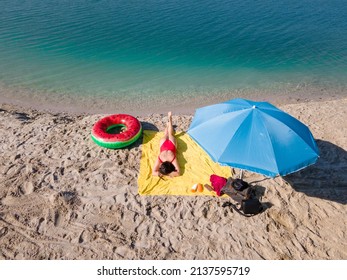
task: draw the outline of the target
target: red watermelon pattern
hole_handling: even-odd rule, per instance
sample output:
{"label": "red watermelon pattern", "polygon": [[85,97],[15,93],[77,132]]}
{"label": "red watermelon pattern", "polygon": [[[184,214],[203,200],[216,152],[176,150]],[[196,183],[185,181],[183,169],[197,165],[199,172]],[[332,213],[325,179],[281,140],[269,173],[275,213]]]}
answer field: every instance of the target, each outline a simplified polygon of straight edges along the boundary
{"label": "red watermelon pattern", "polygon": [[[107,142],[124,142],[128,141],[138,134],[141,129],[141,125],[139,121],[134,117],[130,115],[124,114],[114,114],[116,115],[111,115],[103,118],[96,122],[92,129],[92,133],[94,137],[102,141]],[[117,125],[117,124],[126,126],[125,130],[120,133],[116,134],[107,133],[107,130],[110,126]]]}

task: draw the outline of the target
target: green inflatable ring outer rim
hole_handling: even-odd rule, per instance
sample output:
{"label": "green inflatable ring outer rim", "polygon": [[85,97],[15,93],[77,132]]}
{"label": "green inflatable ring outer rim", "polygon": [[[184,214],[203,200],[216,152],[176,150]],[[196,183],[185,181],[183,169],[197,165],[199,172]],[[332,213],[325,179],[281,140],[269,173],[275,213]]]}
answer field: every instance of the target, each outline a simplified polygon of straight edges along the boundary
{"label": "green inflatable ring outer rim", "polygon": [[99,146],[111,149],[117,149],[126,147],[135,142],[140,136],[142,132],[142,126],[139,131],[134,137],[127,141],[109,142],[103,141],[99,139],[92,134],[91,135],[92,140]]}

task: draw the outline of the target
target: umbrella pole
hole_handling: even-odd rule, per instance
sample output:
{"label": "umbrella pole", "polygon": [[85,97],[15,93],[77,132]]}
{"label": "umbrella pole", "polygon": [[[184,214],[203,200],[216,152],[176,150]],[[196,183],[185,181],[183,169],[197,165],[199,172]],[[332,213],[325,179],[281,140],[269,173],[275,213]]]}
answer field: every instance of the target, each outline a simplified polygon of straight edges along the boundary
{"label": "umbrella pole", "polygon": [[[240,171],[239,178],[242,179],[243,177],[243,169],[240,169]],[[235,174],[236,175],[235,169],[231,167],[231,174]]]}
{"label": "umbrella pole", "polygon": [[243,173],[243,169],[241,169],[240,174],[240,176],[239,176],[242,181]]}

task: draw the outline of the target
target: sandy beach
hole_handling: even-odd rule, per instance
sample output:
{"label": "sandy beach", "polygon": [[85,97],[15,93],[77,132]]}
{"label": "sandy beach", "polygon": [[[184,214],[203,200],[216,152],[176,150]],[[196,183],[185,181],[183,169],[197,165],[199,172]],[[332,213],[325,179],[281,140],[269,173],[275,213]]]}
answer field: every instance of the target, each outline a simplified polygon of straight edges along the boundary
{"label": "sandy beach", "polygon": [[[316,164],[283,178],[267,179],[262,176],[248,172],[243,175],[246,181],[255,183],[267,208],[263,213],[248,219],[221,205],[228,199],[209,196],[139,196],[137,182],[140,166],[142,138],[129,147],[119,150],[110,150],[99,147],[90,139],[90,132],[94,123],[104,115],[53,113],[3,103],[0,108],[0,259],[120,259],[248,259],[265,259],[269,260],[288,259],[315,259],[332,260],[347,259],[347,225],[346,221],[347,205],[347,97],[336,100],[314,101],[278,106],[310,127],[320,149],[320,158]],[[145,129],[163,130],[165,115],[151,114],[146,116],[137,116]],[[173,121],[178,130],[187,131],[193,115],[179,115],[174,112]]]}

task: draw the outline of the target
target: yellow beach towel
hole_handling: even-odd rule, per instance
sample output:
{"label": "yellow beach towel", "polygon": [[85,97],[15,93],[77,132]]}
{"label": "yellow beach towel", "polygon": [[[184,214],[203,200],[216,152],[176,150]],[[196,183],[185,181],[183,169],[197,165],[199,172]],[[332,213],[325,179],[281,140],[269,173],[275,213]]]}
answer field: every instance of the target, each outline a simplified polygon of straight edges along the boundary
{"label": "yellow beach towel", "polygon": [[143,133],[142,158],[141,156],[139,179],[138,177],[139,194],[144,195],[215,195],[214,192],[210,192],[205,187],[202,193],[197,192],[193,193],[191,191],[192,186],[197,183],[206,184],[210,184],[210,175],[215,174],[226,178],[231,176],[231,171],[230,167],[221,166],[217,163],[213,162],[205,151],[193,140],[185,132],[177,133],[175,136],[177,140],[177,157],[181,172],[181,176],[172,178],[167,176],[160,178],[156,176],[152,176],[152,169],[155,161],[159,153],[159,141],[165,134],[153,131],[145,130]]}

